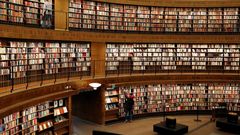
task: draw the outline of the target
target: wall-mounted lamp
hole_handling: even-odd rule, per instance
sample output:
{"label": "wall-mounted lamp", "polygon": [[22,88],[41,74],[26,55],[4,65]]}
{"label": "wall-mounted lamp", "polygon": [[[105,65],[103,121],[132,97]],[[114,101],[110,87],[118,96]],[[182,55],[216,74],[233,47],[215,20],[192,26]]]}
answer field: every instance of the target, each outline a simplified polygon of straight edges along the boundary
{"label": "wall-mounted lamp", "polygon": [[98,90],[96,89],[102,85],[99,83],[90,83],[89,86],[93,87],[94,90]]}

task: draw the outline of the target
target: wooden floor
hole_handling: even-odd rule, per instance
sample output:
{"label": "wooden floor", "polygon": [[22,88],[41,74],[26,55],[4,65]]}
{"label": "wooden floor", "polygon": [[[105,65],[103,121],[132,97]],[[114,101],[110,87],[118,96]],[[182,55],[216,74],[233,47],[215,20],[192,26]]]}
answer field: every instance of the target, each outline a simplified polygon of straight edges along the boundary
{"label": "wooden floor", "polygon": [[[129,123],[119,122],[114,124],[108,125],[99,125],[89,122],[81,120],[77,117],[73,117],[73,135],[91,135],[93,130],[97,130],[110,132],[117,133],[125,135],[157,135],[157,133],[153,132],[153,125],[163,120],[163,117],[151,117],[134,120],[133,122]],[[233,135],[235,134],[228,133],[220,130],[216,128],[215,123],[210,121],[211,116],[207,115],[199,116],[200,121],[202,122],[197,122],[193,120],[197,117],[193,115],[182,115],[180,116],[170,116],[177,118],[177,123],[179,123],[184,124],[189,126],[188,135]]]}

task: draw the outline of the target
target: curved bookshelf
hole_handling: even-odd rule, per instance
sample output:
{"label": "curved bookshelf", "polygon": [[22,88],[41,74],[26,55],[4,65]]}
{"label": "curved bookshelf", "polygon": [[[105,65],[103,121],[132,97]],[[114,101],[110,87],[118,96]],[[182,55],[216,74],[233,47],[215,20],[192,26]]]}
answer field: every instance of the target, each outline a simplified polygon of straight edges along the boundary
{"label": "curved bookshelf", "polygon": [[90,43],[70,42],[44,42],[38,41],[32,42],[27,40],[23,41],[5,40],[0,40],[0,55],[1,57],[0,62],[1,66],[0,70],[1,82],[0,87],[13,86],[17,84],[20,84],[34,82],[39,82],[43,83],[43,81],[48,80],[60,78],[67,78],[85,76],[90,76],[91,62]]}
{"label": "curved bookshelf", "polygon": [[209,33],[213,34],[220,33],[239,33],[240,25],[239,17],[240,15],[240,11],[238,6],[234,7],[207,7],[177,7],[165,6],[161,7],[153,6],[131,5],[125,4],[115,4],[103,2],[87,1],[75,1],[71,0],[69,3],[69,29],[76,30],[76,29],[85,30],[94,30],[116,32],[125,32],[150,33]]}
{"label": "curved bookshelf", "polygon": [[[82,88],[81,83],[88,83],[94,81],[98,81],[105,85],[113,83],[121,83],[116,92],[102,93],[101,92],[106,90],[100,90],[101,97],[98,94],[101,102],[97,105],[104,109],[96,113],[103,113],[97,119],[104,119],[103,117],[110,120],[116,119],[121,112],[121,98],[122,86],[129,90],[130,86],[136,89],[141,88],[147,90],[135,96],[150,104],[145,104],[140,106],[136,106],[136,109],[143,108],[143,110],[136,110],[134,114],[145,114],[157,112],[163,112],[162,101],[168,102],[168,112],[186,112],[196,110],[196,102],[199,101],[201,110],[208,111],[213,107],[215,103],[225,101],[229,103],[230,110],[237,111],[239,101],[232,95],[239,95],[239,73],[240,38],[239,37],[239,9],[240,3],[224,4],[211,6],[205,5],[194,6],[191,1],[188,6],[175,4],[172,6],[166,5],[163,7],[150,5],[146,6],[143,2],[138,5],[129,3],[125,4],[121,3],[108,3],[100,0],[98,1],[88,1],[73,3],[69,3],[69,20],[71,24],[65,24],[74,29],[76,28],[82,31],[61,31],[30,28],[18,26],[1,24],[0,27],[2,29],[0,47],[1,79],[1,87],[8,86],[14,84],[26,84],[34,82],[41,81],[44,85],[40,85],[33,89],[22,88],[25,91],[9,93],[8,97],[1,97],[0,105],[4,105],[3,101],[9,101],[4,104],[14,104],[13,99],[17,94],[22,93],[21,98],[17,101],[22,102],[27,100],[23,98],[36,98],[43,93],[47,96],[51,96],[62,78],[68,78],[63,81],[64,85],[70,84],[78,90]],[[11,22],[14,24],[24,24],[40,25],[39,18],[41,21],[41,2],[35,2],[39,0],[21,0],[26,2],[19,4],[9,3],[8,0],[3,0],[0,4],[1,9],[0,16],[1,23],[10,23],[4,19],[9,19],[5,14],[9,12],[16,13],[5,9],[10,5],[19,9],[26,8],[26,12],[23,13],[30,18],[22,22],[22,16],[21,12],[16,22]],[[54,80],[50,88],[46,88],[44,83],[46,80]],[[95,71],[101,71],[101,76],[98,78],[94,78]],[[175,106],[176,101],[172,102],[172,97],[177,97],[179,104]],[[58,132],[67,133],[66,127],[62,127]],[[184,100],[186,98],[192,101],[190,105],[186,105]],[[82,42],[89,44],[82,48],[77,44],[82,44]],[[95,44],[96,48],[90,48],[90,42]],[[81,76],[91,76],[92,78],[82,79]],[[108,95],[107,104],[105,104],[105,98],[104,94]],[[148,99],[144,99],[144,93],[151,97]],[[34,6],[40,6],[37,13]],[[55,124],[60,127],[64,126],[60,123]],[[11,109],[20,111],[19,107]],[[70,123],[67,119],[62,123]],[[135,85],[142,82],[143,86]],[[170,92],[178,90],[176,94]],[[186,96],[186,92],[192,92]],[[78,79],[69,80],[74,77]],[[158,95],[159,97],[155,97],[151,95]],[[14,17],[9,18],[14,21]],[[2,43],[2,38],[6,39]],[[53,116],[51,112],[48,116]],[[193,99],[195,96],[200,98]],[[61,121],[62,118],[56,118]],[[106,118],[109,113],[110,117]],[[98,62],[97,58],[101,58]]]}
{"label": "curved bookshelf", "polygon": [[234,44],[196,44],[158,44],[152,43],[154,44],[144,43],[146,44],[138,43],[108,43],[106,46],[106,75],[133,74],[163,73],[213,73],[239,73],[240,65],[239,59],[240,53],[240,44]]}
{"label": "curved bookshelf", "polygon": [[[70,133],[71,131],[71,124],[68,122],[71,117],[67,110],[71,108],[71,106],[68,102],[72,99],[67,97],[67,98],[51,100],[52,101],[47,101],[36,104],[36,105],[25,108],[21,108],[21,110],[20,110],[2,118],[0,118],[1,125],[1,129],[0,133],[3,134],[45,134],[47,131],[50,135],[56,132],[60,132]],[[52,115],[56,113],[57,111],[58,116]],[[58,126],[63,123],[64,123],[64,126]]]}
{"label": "curved bookshelf", "polygon": [[[151,115],[168,114],[195,114],[198,110],[202,113],[209,114],[222,103],[226,103],[226,111],[240,112],[240,103],[239,96],[240,92],[239,87],[240,89],[239,83],[234,82],[210,83],[212,82],[205,83],[201,83],[197,82],[193,83],[188,82],[182,83],[173,83],[150,83],[126,84],[121,84],[110,91],[117,91],[118,95],[117,98],[118,102],[116,107],[115,105],[115,109],[109,110],[109,102],[106,101],[105,123],[114,120],[119,120],[125,117],[124,107],[123,109],[125,98],[123,93],[133,93],[135,104],[134,102],[133,116],[138,117]],[[105,95],[107,101],[108,101],[109,96]],[[106,90],[107,94],[109,91],[108,87]],[[114,101],[112,104],[116,104]]]}

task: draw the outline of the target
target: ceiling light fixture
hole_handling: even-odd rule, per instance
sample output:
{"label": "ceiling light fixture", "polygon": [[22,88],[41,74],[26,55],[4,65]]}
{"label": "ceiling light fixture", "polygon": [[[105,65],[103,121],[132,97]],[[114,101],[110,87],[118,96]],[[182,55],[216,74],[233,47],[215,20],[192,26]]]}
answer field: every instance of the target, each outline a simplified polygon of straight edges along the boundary
{"label": "ceiling light fixture", "polygon": [[90,83],[89,86],[93,87],[94,90],[98,90],[96,89],[102,85],[99,83]]}

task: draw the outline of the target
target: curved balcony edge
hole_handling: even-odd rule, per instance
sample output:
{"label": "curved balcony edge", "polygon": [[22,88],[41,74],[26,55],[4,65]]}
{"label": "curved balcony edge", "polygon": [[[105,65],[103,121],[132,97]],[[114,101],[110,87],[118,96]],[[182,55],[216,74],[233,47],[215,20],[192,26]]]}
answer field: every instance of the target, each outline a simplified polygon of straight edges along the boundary
{"label": "curved balcony edge", "polygon": [[94,32],[72,31],[62,31],[47,29],[34,28],[19,26],[0,24],[1,34],[0,32],[0,37],[3,39],[7,39],[30,40],[35,40],[58,41],[80,41],[106,43],[116,42],[117,43],[173,43],[240,43],[240,36],[239,34],[235,35],[235,34],[231,35],[226,33],[226,34],[215,35],[203,34],[196,34],[192,35],[188,34],[145,34],[123,33],[119,33],[99,32]]}
{"label": "curved balcony edge", "polygon": [[[126,85],[148,84],[165,83],[169,83],[174,84],[178,83],[182,84],[187,83],[196,83],[200,82],[209,83],[213,82],[220,83],[230,83],[228,82],[236,83],[240,83],[240,79],[239,74],[220,74],[222,73],[209,74],[200,74],[196,75],[192,74],[177,74],[145,75],[134,75],[128,76],[106,77],[91,78],[79,80],[75,80],[63,82],[56,84],[47,85],[40,87],[20,91],[11,93],[7,95],[1,97],[0,103],[1,109],[0,113],[0,117],[5,116],[18,110],[21,108],[25,108],[38,103],[48,100],[56,98],[68,96],[75,95],[82,91],[88,91],[93,89],[88,86],[89,83],[94,82],[98,82],[105,85],[109,84]],[[66,86],[71,86],[71,89],[66,88]]]}

